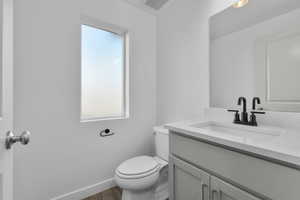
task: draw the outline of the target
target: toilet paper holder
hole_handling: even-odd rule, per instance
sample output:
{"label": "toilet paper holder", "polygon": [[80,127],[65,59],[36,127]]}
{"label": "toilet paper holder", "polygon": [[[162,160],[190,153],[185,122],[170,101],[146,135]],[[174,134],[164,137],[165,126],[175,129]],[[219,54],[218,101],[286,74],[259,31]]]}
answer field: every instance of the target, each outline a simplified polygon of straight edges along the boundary
{"label": "toilet paper holder", "polygon": [[111,136],[115,134],[111,129],[107,128],[105,129],[100,131],[99,135],[102,137],[106,137]]}

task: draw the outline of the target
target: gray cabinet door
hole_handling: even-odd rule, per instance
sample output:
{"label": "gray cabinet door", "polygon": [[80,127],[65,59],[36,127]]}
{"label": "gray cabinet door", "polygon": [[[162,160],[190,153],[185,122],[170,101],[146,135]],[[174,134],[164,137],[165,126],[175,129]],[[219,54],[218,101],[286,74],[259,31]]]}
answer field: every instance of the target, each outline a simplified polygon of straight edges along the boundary
{"label": "gray cabinet door", "polygon": [[238,188],[213,176],[211,176],[211,186],[210,184],[211,190],[211,200],[264,200],[259,198],[258,198]]}
{"label": "gray cabinet door", "polygon": [[170,200],[209,200],[209,189],[210,175],[205,172],[179,159],[175,158],[171,156],[169,160],[170,180]]}

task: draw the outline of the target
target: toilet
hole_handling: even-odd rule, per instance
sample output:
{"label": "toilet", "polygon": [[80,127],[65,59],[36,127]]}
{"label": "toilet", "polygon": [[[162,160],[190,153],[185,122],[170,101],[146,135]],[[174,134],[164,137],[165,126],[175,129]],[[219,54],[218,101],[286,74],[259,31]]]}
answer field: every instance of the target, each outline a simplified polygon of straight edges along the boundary
{"label": "toilet", "polygon": [[122,196],[122,200],[164,200],[168,199],[169,195],[168,188],[168,167],[169,145],[169,137],[168,130],[161,127],[154,127],[154,131],[155,147],[156,155],[152,157],[150,156],[140,156],[132,158],[123,162],[119,166],[115,171],[115,180],[118,186],[123,189]]}

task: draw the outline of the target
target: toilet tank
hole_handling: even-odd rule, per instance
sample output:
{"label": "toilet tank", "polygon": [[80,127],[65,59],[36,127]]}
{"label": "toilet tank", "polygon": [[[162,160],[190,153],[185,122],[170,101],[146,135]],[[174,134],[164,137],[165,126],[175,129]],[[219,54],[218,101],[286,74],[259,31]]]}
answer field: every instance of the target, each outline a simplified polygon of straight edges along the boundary
{"label": "toilet tank", "polygon": [[155,147],[156,156],[157,156],[166,161],[168,161],[169,153],[169,131],[163,127],[154,127],[154,131]]}

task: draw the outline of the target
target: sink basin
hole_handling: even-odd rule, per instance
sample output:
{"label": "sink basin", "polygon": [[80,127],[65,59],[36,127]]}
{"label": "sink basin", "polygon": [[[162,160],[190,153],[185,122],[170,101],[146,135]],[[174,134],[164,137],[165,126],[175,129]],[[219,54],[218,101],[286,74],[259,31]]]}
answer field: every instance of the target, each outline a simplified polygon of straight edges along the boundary
{"label": "sink basin", "polygon": [[223,138],[236,141],[239,142],[247,143],[264,142],[271,140],[279,136],[283,133],[283,130],[279,129],[280,128],[266,127],[253,127],[249,126],[226,123],[216,122],[211,121],[207,122],[203,122],[195,124],[189,125],[195,128],[198,128],[200,132],[204,134]]}

